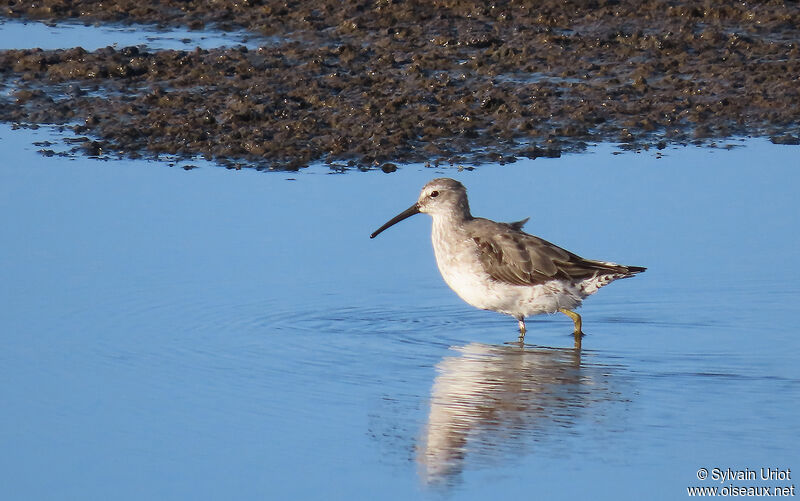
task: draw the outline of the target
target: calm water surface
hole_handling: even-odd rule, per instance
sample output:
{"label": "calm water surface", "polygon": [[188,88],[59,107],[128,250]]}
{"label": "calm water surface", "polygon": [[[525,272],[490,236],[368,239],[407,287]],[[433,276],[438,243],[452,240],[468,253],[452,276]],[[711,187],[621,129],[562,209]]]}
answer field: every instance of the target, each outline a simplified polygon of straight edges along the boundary
{"label": "calm water surface", "polygon": [[89,51],[109,46],[123,47],[145,45],[151,49],[181,49],[190,50],[196,47],[207,49],[219,47],[244,45],[250,48],[256,48],[260,45],[273,43],[276,41],[268,37],[256,36],[244,31],[231,31],[227,32],[210,30],[196,31],[175,27],[164,29],[148,25],[95,25],[73,22],[64,22],[56,24],[0,18],[0,49],[22,49],[29,48],[56,49],[80,46]]}
{"label": "calm water surface", "polygon": [[[800,398],[799,337],[796,324],[799,289],[797,188],[800,169],[797,148],[754,141],[729,151],[689,147],[668,150],[661,160],[650,153],[614,155],[610,146],[556,160],[539,159],[463,172],[411,166],[389,175],[378,172],[333,175],[318,167],[294,174],[233,171],[210,167],[187,171],[156,162],[42,158],[31,141],[52,139],[49,129],[13,131],[0,126],[0,340],[0,444],[0,499],[406,499],[576,499],[684,499],[687,485],[724,485],[695,478],[698,468],[800,468],[796,419]],[[423,183],[442,174],[457,178],[469,187],[473,213],[505,221],[531,216],[527,229],[584,256],[649,267],[646,274],[610,285],[585,302],[583,351],[572,350],[571,323],[564,315],[531,319],[525,349],[507,343],[517,338],[515,320],[463,304],[438,277],[429,240],[430,218],[420,214],[370,241],[369,232],[414,201]]]}

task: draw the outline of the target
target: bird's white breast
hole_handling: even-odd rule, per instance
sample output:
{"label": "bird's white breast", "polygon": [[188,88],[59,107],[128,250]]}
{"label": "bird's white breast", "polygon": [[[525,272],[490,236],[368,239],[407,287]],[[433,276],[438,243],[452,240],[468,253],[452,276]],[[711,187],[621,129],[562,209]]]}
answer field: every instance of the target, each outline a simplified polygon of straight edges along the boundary
{"label": "bird's white breast", "polygon": [[465,234],[452,226],[444,227],[447,223],[434,218],[432,241],[438,268],[448,286],[458,294],[466,302],[478,308],[489,308],[490,302],[487,302],[486,294],[490,279],[479,260],[476,247],[474,241]]}

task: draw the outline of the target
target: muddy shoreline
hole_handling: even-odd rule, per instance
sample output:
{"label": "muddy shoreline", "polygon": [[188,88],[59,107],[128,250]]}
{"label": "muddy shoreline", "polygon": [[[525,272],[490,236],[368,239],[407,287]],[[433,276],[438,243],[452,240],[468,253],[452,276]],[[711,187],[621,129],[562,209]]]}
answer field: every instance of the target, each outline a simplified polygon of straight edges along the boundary
{"label": "muddy shoreline", "polygon": [[164,1],[154,4],[127,1],[95,2],[47,0],[34,2],[3,2],[0,15],[11,18],[182,25],[192,28],[246,29],[278,41],[255,50],[240,48],[184,51],[126,48],[0,51],[0,120],[23,124],[69,124],[77,135],[90,137],[75,147],[85,154],[202,156],[225,165],[294,170],[320,160],[334,165],[392,170],[395,163],[431,161],[472,164],[515,161],[516,157],[553,157],[598,141],[619,142],[623,148],[663,148],[673,143],[708,142],[741,135],[768,136],[776,143],[797,144],[800,132],[800,7],[793,3],[759,2],[724,5],[660,1],[556,2],[380,1],[374,2],[198,2]]}

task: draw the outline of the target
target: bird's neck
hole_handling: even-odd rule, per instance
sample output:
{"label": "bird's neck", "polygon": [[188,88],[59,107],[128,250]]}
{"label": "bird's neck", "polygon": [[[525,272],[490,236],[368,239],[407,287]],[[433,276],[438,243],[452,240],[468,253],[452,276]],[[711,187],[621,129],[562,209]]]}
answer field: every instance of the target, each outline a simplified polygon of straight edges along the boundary
{"label": "bird's neck", "polygon": [[464,205],[459,207],[455,210],[433,214],[433,221],[434,231],[438,230],[441,231],[452,231],[462,228],[464,223],[473,219],[468,206],[465,202]]}

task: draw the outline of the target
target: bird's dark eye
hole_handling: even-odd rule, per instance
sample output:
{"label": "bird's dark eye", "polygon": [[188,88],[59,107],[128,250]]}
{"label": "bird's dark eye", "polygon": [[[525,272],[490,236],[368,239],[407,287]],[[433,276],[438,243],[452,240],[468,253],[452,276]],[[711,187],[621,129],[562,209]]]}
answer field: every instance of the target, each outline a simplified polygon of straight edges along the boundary
{"label": "bird's dark eye", "polygon": [[437,197],[439,194],[439,192],[437,191],[433,191],[430,193],[430,197]]}

